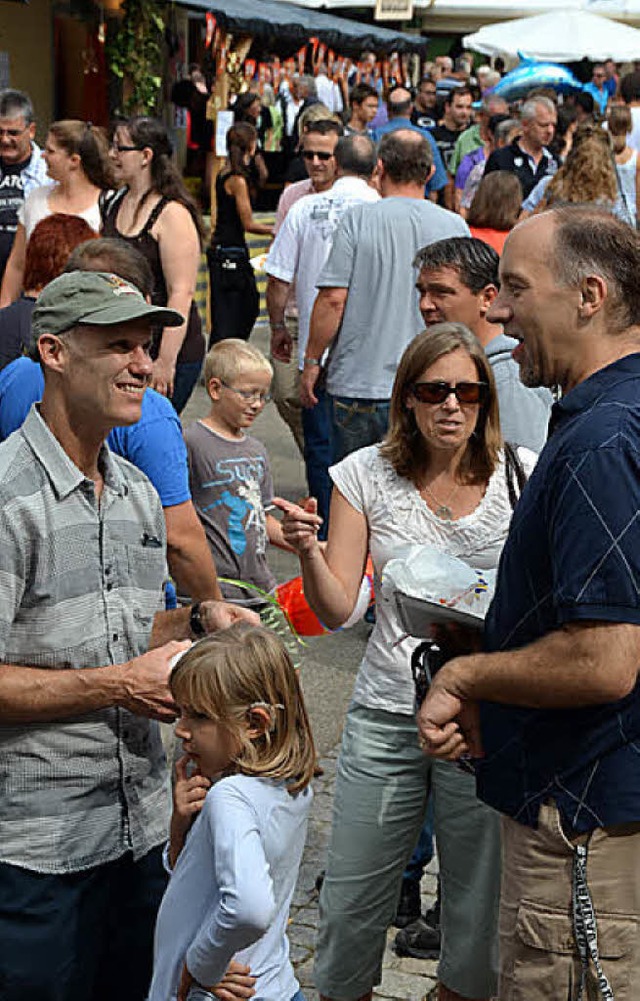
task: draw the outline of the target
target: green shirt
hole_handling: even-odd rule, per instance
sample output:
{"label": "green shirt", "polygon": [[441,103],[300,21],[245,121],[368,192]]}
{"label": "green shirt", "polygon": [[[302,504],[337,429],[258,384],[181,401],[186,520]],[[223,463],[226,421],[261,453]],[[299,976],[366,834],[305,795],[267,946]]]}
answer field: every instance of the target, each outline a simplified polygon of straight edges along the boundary
{"label": "green shirt", "polygon": [[454,177],[463,158],[469,153],[482,146],[483,142],[480,136],[480,126],[476,124],[471,126],[462,133],[456,142],[449,168],[449,173]]}

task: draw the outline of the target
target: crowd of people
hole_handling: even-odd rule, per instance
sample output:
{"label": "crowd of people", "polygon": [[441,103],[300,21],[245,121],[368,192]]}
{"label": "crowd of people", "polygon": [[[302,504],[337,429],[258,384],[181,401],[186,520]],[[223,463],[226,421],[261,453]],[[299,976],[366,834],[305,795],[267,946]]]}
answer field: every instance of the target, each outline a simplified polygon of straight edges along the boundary
{"label": "crowd of people", "polygon": [[[212,323],[206,339],[194,299],[205,233],[200,212],[177,170],[167,129],[153,118],[117,122],[110,139],[88,122],[52,122],[41,152],[28,95],[0,91],[0,976],[2,999],[188,1001],[204,998],[305,1001],[289,957],[286,929],[311,807],[316,751],[289,643],[271,629],[276,580],[269,564],[269,544],[298,555],[307,603],[329,630],[354,621],[369,558],[376,583],[372,626],[347,715],[337,770],[331,841],[320,893],[314,981],[323,1001],[370,1001],[380,980],[388,927],[396,923],[398,953],[439,958],[437,1001],[631,998],[639,971],[640,733],[639,487],[640,239],[636,232],[640,71],[618,78],[615,63],[594,67],[592,84],[573,102],[536,90],[516,107],[491,93],[500,71],[438,56],[413,91],[404,77],[383,94],[372,63],[341,79],[298,76],[278,95],[290,173],[271,226],[254,211],[278,121],[251,88],[236,98],[207,249]],[[381,584],[387,562],[419,544],[499,574],[485,628],[435,627],[426,663]],[[310,496],[299,502],[277,496],[266,448],[249,430],[272,396],[303,458]],[[266,261],[270,359],[249,342],[260,306],[245,233],[274,237]],[[419,883],[435,844],[439,860],[439,906],[423,917]],[[201,375],[209,404],[184,433],[179,418]],[[167,767],[159,724],[174,721],[183,752]]]}

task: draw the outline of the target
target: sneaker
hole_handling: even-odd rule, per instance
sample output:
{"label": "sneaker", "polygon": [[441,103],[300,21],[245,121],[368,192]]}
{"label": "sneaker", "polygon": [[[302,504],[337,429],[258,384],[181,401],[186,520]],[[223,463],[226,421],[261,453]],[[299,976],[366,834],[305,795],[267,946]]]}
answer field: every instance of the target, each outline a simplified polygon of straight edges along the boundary
{"label": "sneaker", "polygon": [[400,897],[395,917],[393,923],[396,927],[403,929],[414,922],[420,917],[421,909],[420,883],[409,879],[403,879],[401,886]]}
{"label": "sneaker", "polygon": [[440,896],[438,895],[432,906],[427,909],[424,915],[424,920],[427,925],[436,930],[440,931]]}
{"label": "sneaker", "polygon": [[439,931],[430,927],[423,919],[420,918],[396,934],[394,946],[398,956],[408,956],[423,960],[434,960],[439,958],[440,952],[441,937]]}

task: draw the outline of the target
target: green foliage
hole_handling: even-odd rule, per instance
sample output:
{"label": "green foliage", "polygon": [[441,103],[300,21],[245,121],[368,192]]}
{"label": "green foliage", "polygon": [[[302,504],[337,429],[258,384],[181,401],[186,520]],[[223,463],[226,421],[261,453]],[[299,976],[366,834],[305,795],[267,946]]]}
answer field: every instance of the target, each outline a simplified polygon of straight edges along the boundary
{"label": "green foliage", "polygon": [[156,110],[158,96],[162,80],[160,72],[165,24],[163,5],[157,0],[124,0],[122,7],[123,16],[114,29],[107,46],[107,58],[110,71],[122,82],[122,106],[120,110],[126,117],[137,114],[153,114]]}

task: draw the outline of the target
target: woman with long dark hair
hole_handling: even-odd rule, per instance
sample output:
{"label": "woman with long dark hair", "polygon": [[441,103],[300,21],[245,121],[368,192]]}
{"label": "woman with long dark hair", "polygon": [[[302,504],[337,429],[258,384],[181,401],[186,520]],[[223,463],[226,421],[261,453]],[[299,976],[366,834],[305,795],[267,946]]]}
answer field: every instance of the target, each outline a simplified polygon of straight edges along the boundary
{"label": "woman with long dark hair", "polygon": [[199,376],[205,349],[200,317],[194,299],[201,249],[202,227],[197,207],[187,191],[172,158],[173,149],[164,125],[153,118],[135,117],[116,127],[111,148],[111,156],[117,180],[122,186],[104,212],[103,235],[123,239],[142,253],[148,261],[154,276],[153,304],[174,308],[186,318],[182,326],[155,330],[152,351],[154,361],[152,387],[170,398],[179,413],[184,407]]}
{"label": "woman with long dark hair", "polygon": [[113,187],[113,178],[109,162],[107,137],[103,130],[83,121],[75,120],[61,120],[50,125],[43,154],[51,182],[36,188],[29,194],[19,212],[16,235],[3,278],[0,296],[0,306],[4,307],[17,300],[23,288],[26,248],[27,242],[39,221],[54,213],[79,216],[96,232],[100,227],[100,201],[104,192]]}
{"label": "woman with long dark hair", "polygon": [[254,273],[250,262],[245,232],[273,236],[273,227],[254,221],[250,192],[250,166],[256,151],[257,133],[253,126],[244,121],[231,127],[227,134],[227,159],[216,179],[216,196],[217,212],[216,223],[210,247],[207,252],[210,277],[212,329],[209,344],[228,338],[248,339],[259,312],[259,297]]}

